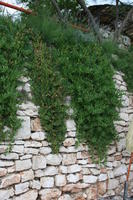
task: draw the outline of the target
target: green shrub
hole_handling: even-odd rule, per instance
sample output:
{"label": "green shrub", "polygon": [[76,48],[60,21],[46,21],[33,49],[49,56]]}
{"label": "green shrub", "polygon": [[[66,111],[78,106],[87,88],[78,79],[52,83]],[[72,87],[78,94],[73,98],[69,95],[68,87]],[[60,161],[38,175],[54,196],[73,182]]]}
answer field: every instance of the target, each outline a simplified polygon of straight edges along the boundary
{"label": "green shrub", "polygon": [[[128,90],[129,92],[133,92],[133,83],[132,79],[133,75],[133,50],[132,45],[130,48],[126,49],[122,49],[118,48],[117,44],[115,44],[110,41],[111,42],[105,42],[103,45],[104,52],[107,56],[110,61],[116,70],[123,72],[126,75],[122,78],[124,78],[124,80],[127,84]],[[113,54],[117,56],[117,59],[114,60],[112,57],[112,53]]]}
{"label": "green shrub", "polygon": [[[47,134],[48,141],[49,141],[54,152],[58,152],[60,146],[63,142],[66,130],[65,124],[66,116],[65,96],[70,95],[72,98],[72,106],[74,113],[71,117],[75,119],[77,131],[77,137],[80,142],[85,142],[88,146],[92,156],[96,155],[100,161],[105,158],[107,149],[110,143],[116,139],[117,137],[113,122],[118,119],[118,113],[115,109],[120,107],[120,93],[115,87],[113,80],[114,71],[111,66],[111,61],[105,53],[104,48],[99,46],[91,35],[81,34],[81,32],[72,30],[70,27],[62,26],[51,18],[40,15],[36,17],[31,17],[27,22],[28,26],[34,31],[34,43],[33,47],[34,51],[34,57],[33,64],[29,69],[31,80],[32,89],[34,97],[35,103],[41,107],[39,111],[42,125]],[[42,36],[40,40],[38,40],[38,35]]]}
{"label": "green shrub", "polygon": [[[19,95],[16,89],[18,80],[24,69],[27,75],[31,77],[31,84],[34,102],[40,107],[39,111],[42,127],[46,131],[48,142],[50,142],[53,152],[57,153],[65,137],[66,130],[65,121],[67,117],[65,101],[65,97],[69,94],[72,98],[71,104],[74,111],[72,117],[76,123],[78,142],[84,142],[88,145],[91,155],[98,157],[97,161],[101,161],[105,158],[107,149],[109,145],[113,140],[117,139],[117,135],[114,126],[113,122],[118,119],[118,113],[115,109],[120,107],[120,92],[116,89],[112,79],[114,72],[111,66],[112,61],[105,52],[105,47],[100,47],[95,41],[93,36],[88,34],[84,34],[79,31],[75,31],[67,26],[63,26],[49,18],[39,17],[32,17],[24,21],[20,24],[19,31],[17,26],[4,24],[4,28],[1,32],[3,40],[0,43],[2,52],[4,56],[1,56],[1,67],[0,89],[1,93],[0,100],[1,106],[0,110],[1,132],[5,126],[11,128],[11,131],[6,133],[2,133],[2,140],[9,138],[12,140],[20,124],[16,116],[17,106],[19,99]],[[7,33],[11,32],[10,27],[16,27],[11,36]]]}
{"label": "green shrub", "polygon": [[0,141],[4,141],[7,140],[11,142],[9,143],[12,143],[17,130],[20,126],[20,121],[17,117],[16,115],[17,109],[17,105],[19,102],[19,94],[16,89],[18,85],[18,80],[21,75],[22,72],[21,67],[21,62],[19,61],[20,57],[20,45],[19,41],[20,37],[17,33],[18,28],[17,23],[13,22],[11,18],[9,17],[0,16],[0,39],[1,37],[0,44],[0,96]]}
{"label": "green shrub", "polygon": [[86,45],[78,44],[74,46],[69,45],[62,48],[59,53],[55,52],[55,56],[54,65],[56,62],[56,67],[61,71],[65,81],[64,85],[66,88],[67,92],[72,98],[72,107],[74,111],[73,117],[76,123],[77,133],[77,137],[79,140],[79,142],[84,142],[87,144],[92,155],[97,155],[100,161],[106,157],[106,152],[108,147],[111,142],[117,138],[117,134],[114,127],[113,121],[118,120],[118,112],[116,111],[116,107],[119,108],[120,106],[120,95],[119,91],[115,89],[115,85],[112,78],[114,74],[114,70],[111,68],[110,63],[107,58],[104,54],[103,50],[99,45],[92,43]]}
{"label": "green shrub", "polygon": [[46,131],[47,135],[48,142],[52,143],[51,144],[52,149],[54,153],[58,153],[59,149],[60,146],[65,138],[66,129],[65,125],[66,113],[66,107],[64,103],[65,101],[65,93],[63,85],[63,79],[60,74],[59,72],[55,71],[52,65],[51,58],[51,56],[49,50],[43,42],[38,38],[37,37],[33,43],[34,51],[34,59],[31,67],[29,71],[29,72],[31,79],[31,85],[35,103],[40,106],[39,113],[41,121],[41,124],[44,130]]}

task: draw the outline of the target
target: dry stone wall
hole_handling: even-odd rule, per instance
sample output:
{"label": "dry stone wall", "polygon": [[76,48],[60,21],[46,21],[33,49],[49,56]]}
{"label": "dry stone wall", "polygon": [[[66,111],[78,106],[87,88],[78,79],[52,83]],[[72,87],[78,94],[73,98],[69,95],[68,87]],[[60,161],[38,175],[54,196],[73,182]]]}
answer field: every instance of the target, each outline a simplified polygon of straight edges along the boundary
{"label": "dry stone wall", "polygon": [[[120,138],[120,140],[111,144],[108,153],[107,161],[106,165],[97,165],[92,162],[86,145],[82,144],[76,148],[75,145],[76,129],[74,121],[70,119],[66,122],[67,129],[66,138],[61,147],[58,155],[52,154],[50,145],[47,141],[45,131],[42,130],[38,114],[38,107],[36,106],[29,100],[20,105],[17,114],[23,121],[20,129],[17,134],[11,153],[5,154],[7,147],[7,143],[2,143],[0,146],[0,200],[76,200],[91,200],[106,199],[110,196],[117,196],[113,199],[121,200],[123,193],[123,186],[126,179],[127,168],[130,156],[126,150],[125,139],[128,129],[128,124],[133,116],[133,99],[131,95],[127,93],[127,88],[125,83],[122,78],[123,74],[117,72],[114,79],[118,88],[124,92],[122,99],[123,99],[123,106],[120,111],[120,121],[115,122],[115,125]],[[29,99],[32,99],[30,88],[29,79],[22,77],[24,84],[23,86],[18,87],[18,90],[27,92]],[[129,195],[133,194],[133,166],[131,170],[129,189]]]}

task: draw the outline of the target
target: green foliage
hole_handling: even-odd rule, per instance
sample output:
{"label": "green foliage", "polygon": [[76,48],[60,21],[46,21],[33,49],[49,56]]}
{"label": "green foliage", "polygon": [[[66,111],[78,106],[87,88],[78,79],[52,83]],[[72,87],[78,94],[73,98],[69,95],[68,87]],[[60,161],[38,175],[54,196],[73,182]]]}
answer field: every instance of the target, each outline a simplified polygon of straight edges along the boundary
{"label": "green foliage", "polygon": [[13,141],[15,134],[17,130],[20,126],[20,120],[17,118],[16,113],[17,109],[17,105],[19,101],[19,94],[16,90],[16,89],[18,85],[18,78],[20,77],[21,73],[21,62],[19,61],[20,57],[20,42],[19,44],[20,35],[16,34],[18,28],[17,23],[13,22],[11,18],[10,17],[6,17],[0,16],[0,39],[1,37],[0,44],[0,96],[0,141],[10,140],[10,144]]}
{"label": "green foliage", "polygon": [[[6,66],[7,69],[4,68],[4,75],[5,79],[0,79],[0,85],[4,95],[11,89],[10,95],[6,102],[2,94],[0,98],[2,107],[0,111],[1,131],[5,125],[12,129],[14,134],[19,126],[19,122],[16,116],[17,106],[19,98],[19,95],[16,90],[17,85],[17,81],[22,72],[23,68],[27,72],[31,79],[31,84],[34,101],[39,107],[39,111],[42,127],[46,131],[48,142],[50,142],[53,152],[57,153],[65,137],[66,130],[65,121],[67,117],[65,101],[65,96],[70,95],[72,99],[71,104],[74,111],[72,117],[76,123],[78,143],[81,142],[85,142],[88,146],[90,151],[93,156],[98,156],[98,160],[102,161],[105,158],[107,149],[110,143],[117,138],[117,135],[114,126],[113,121],[118,119],[118,115],[116,108],[120,108],[120,92],[116,89],[112,79],[114,72],[111,66],[112,60],[104,53],[105,47],[100,47],[95,41],[92,35],[84,34],[79,31],[73,31],[70,27],[61,25],[52,18],[40,15],[27,19],[23,18],[22,21],[26,26],[21,23],[21,29],[17,32],[18,27],[16,26],[14,33],[19,33],[14,35],[15,41],[12,37],[10,40],[7,32],[5,38],[2,34],[2,37],[7,39],[2,40],[2,52],[5,52],[5,58],[1,57],[2,66]],[[6,30],[4,27],[3,34],[4,34]],[[5,90],[3,92],[3,82]],[[14,123],[10,123],[12,118]],[[12,80],[7,81],[8,77]],[[21,66],[22,70],[18,67]],[[7,136],[11,136],[11,133]],[[11,31],[7,25],[8,29]]]}
{"label": "green foliage", "polygon": [[[112,79],[114,72],[102,47],[95,43],[90,38],[88,34],[81,35],[80,32],[75,31],[66,26],[64,27],[49,18],[42,18],[42,16],[38,16],[35,21],[33,17],[28,20],[28,25],[33,28],[33,32],[38,34],[40,33],[45,47],[40,48],[40,52],[38,47],[37,52],[43,57],[39,58],[35,54],[34,69],[31,76],[34,95],[36,100],[36,104],[40,106],[40,112],[41,122],[44,128],[47,132],[48,141],[51,143],[53,150],[56,146],[56,152],[64,138],[65,130],[63,127],[65,127],[64,121],[65,113],[63,108],[63,114],[60,110],[59,104],[64,106],[65,95],[70,95],[72,98],[72,106],[74,113],[72,117],[76,121],[77,135],[79,142],[86,142],[92,155],[97,155],[100,161],[105,157],[107,149],[110,143],[117,138],[117,135],[114,126],[113,121],[118,119],[118,114],[115,107],[120,108],[120,94],[116,89]],[[59,85],[65,90],[65,94],[62,89],[57,97],[53,102],[51,97],[56,90],[57,90],[55,86],[60,79],[61,81]],[[53,115],[53,106],[55,106],[54,112],[56,117],[51,122],[50,120]],[[56,105],[56,101],[60,99],[60,95],[63,97],[60,103]],[[49,92],[50,99],[48,100],[47,92]],[[60,121],[62,126],[57,126]],[[57,79],[53,78],[55,73]],[[52,72],[52,77],[48,74]],[[88,41],[86,40],[86,36],[88,37]],[[41,93],[45,90],[46,93]],[[46,110],[48,106],[50,109]],[[45,23],[39,23],[43,21]],[[37,78],[39,73],[39,79]],[[53,87],[53,90],[49,89]],[[53,127],[53,123],[56,125]],[[49,68],[49,73],[47,71]]]}
{"label": "green foliage", "polygon": [[[64,18],[70,21],[70,20],[75,21],[77,19],[77,15],[81,10],[80,6],[79,6],[77,1],[75,0],[57,0],[58,5],[61,11]],[[45,7],[47,11],[48,10],[49,10],[51,14],[57,14],[56,11],[56,10],[51,1],[47,0],[38,0],[40,1],[32,0],[19,0],[19,2],[24,2],[28,4],[29,8],[30,8],[38,12],[39,14],[40,12],[40,10],[38,9]]]}
{"label": "green foliage", "polygon": [[[133,83],[132,79],[133,75],[133,48],[131,47],[128,49],[122,49],[118,48],[118,46],[117,45],[112,43],[113,42],[107,42],[103,44],[104,53],[105,51],[108,58],[116,70],[123,72],[125,74],[124,79],[127,84],[128,90],[129,92],[133,92]],[[117,56],[117,59],[113,59],[111,55],[113,54]]]}
{"label": "green foliage", "polygon": [[90,41],[94,41],[95,43],[95,38],[93,34],[91,32],[89,33],[84,33],[78,30],[74,30],[69,24],[63,25],[61,23],[57,22],[56,18],[50,16],[49,11],[48,13],[46,9],[41,9],[38,15],[36,16],[32,16],[28,17],[26,21],[24,17],[25,24],[26,22],[28,26],[29,27],[34,30],[34,33],[39,34],[41,34],[42,40],[48,44],[46,45],[50,45],[56,47],[57,49],[61,47],[62,45],[73,44],[73,45],[80,42],[85,43]]}
{"label": "green foliage", "polygon": [[100,161],[106,157],[106,152],[108,147],[111,142],[117,138],[117,135],[114,126],[113,121],[118,120],[118,114],[115,107],[120,108],[120,95],[119,91],[115,89],[115,86],[112,78],[114,73],[113,69],[111,68],[110,63],[107,58],[102,49],[99,45],[92,43],[89,44],[80,44],[64,46],[60,50],[55,52],[55,56],[54,65],[61,71],[65,81],[64,85],[66,88],[67,92],[72,98],[72,107],[74,111],[73,117],[76,123],[77,132],[77,136],[80,142],[84,142],[87,144],[92,155],[97,155]]}
{"label": "green foliage", "polygon": [[31,80],[31,85],[33,93],[35,103],[40,106],[39,112],[41,120],[41,124],[45,131],[46,131],[47,135],[48,142],[52,143],[51,144],[52,149],[54,153],[58,153],[59,149],[60,146],[65,138],[66,129],[65,125],[66,115],[66,107],[64,103],[65,101],[65,93],[63,85],[63,79],[60,74],[59,72],[55,71],[52,65],[50,52],[49,51],[45,44],[43,44],[41,40],[36,38],[34,42],[33,41],[34,53],[34,58],[32,66],[29,69]]}
{"label": "green foliage", "polygon": [[133,79],[132,81],[133,77],[133,50],[131,49],[128,50],[130,51],[124,50],[122,50],[118,51],[117,56],[118,54],[118,59],[116,62],[114,59],[113,63],[114,67],[118,70],[123,72],[125,74],[124,79],[127,84],[128,90],[128,91],[133,92]]}

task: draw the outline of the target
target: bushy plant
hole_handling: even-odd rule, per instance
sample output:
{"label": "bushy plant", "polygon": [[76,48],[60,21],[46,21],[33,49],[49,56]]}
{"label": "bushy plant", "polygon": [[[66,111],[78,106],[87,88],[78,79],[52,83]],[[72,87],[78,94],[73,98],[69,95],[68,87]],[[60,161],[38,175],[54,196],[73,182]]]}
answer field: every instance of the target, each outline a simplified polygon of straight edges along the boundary
{"label": "bushy plant", "polygon": [[34,101],[36,104],[40,106],[39,111],[41,122],[42,128],[46,131],[47,135],[47,140],[51,143],[51,147],[53,151],[53,153],[58,153],[59,149],[60,146],[65,138],[66,129],[65,124],[66,116],[65,95],[65,91],[63,85],[63,79],[59,72],[55,71],[53,67],[52,62],[51,55],[47,46],[41,41],[39,37],[33,41],[34,55],[32,66],[29,69],[29,74],[31,78],[31,85],[33,93]]}
{"label": "bushy plant", "polygon": [[100,161],[106,157],[107,148],[111,142],[117,138],[117,134],[113,122],[118,119],[118,113],[116,109],[120,107],[120,95],[119,91],[115,89],[115,85],[112,78],[114,74],[114,71],[110,65],[110,63],[104,53],[102,48],[97,44],[91,43],[86,45],[80,44],[64,46],[60,51],[58,55],[55,51],[56,56],[55,57],[54,63],[56,63],[56,67],[61,71],[65,81],[64,84],[68,93],[72,98],[72,107],[74,111],[73,117],[76,123],[77,133],[77,137],[79,140],[79,142],[85,142],[88,146],[92,156],[97,155]]}
{"label": "bushy plant", "polygon": [[11,18],[10,17],[0,16],[0,39],[1,37],[0,44],[0,96],[0,141],[4,141],[7,140],[11,143],[12,143],[17,130],[20,126],[20,121],[17,117],[16,115],[17,109],[17,105],[19,101],[19,94],[16,89],[18,85],[18,80],[21,75],[22,70],[21,69],[21,62],[19,61],[20,57],[20,45],[19,41],[20,37],[17,33],[18,28],[17,23],[13,22]]}
{"label": "bushy plant", "polygon": [[[34,72],[32,76],[32,84],[36,102],[40,107],[40,116],[43,127],[47,132],[48,140],[51,144],[54,150],[55,143],[59,144],[55,146],[59,149],[59,146],[63,140],[65,132],[65,124],[61,119],[65,114],[63,109],[63,115],[61,114],[60,107],[55,102],[61,97],[57,97],[54,101],[50,100],[48,102],[46,94],[49,90],[49,97],[51,96],[49,87],[54,89],[50,91],[55,92],[55,84],[59,85],[57,81],[61,80],[60,85],[66,93],[60,90],[60,94],[63,97],[61,105],[64,106],[64,101],[65,95],[71,95],[72,99],[72,107],[74,111],[73,117],[76,123],[78,142],[86,142],[92,155],[98,155],[100,161],[105,157],[107,149],[110,143],[117,138],[117,135],[114,126],[113,121],[118,119],[118,113],[115,109],[120,107],[120,95],[118,90],[116,89],[112,78],[114,74],[110,60],[107,59],[107,56],[104,52],[103,48],[98,45],[94,40],[90,40],[86,41],[84,35],[79,35],[79,32],[76,32],[55,22],[45,19],[47,21],[41,26],[36,17],[36,22],[33,18],[28,21],[33,30],[34,33],[40,33],[42,39],[45,47],[40,50],[37,47],[37,51],[42,57],[37,59],[38,63],[35,62]],[[50,120],[54,104],[55,106],[54,112],[63,126],[54,126],[52,129],[51,123],[57,123],[56,119],[53,116],[53,121],[50,122]],[[50,71],[51,70],[53,77],[55,73],[57,79],[51,80]],[[42,97],[43,88],[45,88],[45,95]],[[49,106],[52,110],[44,110]],[[47,68],[49,69],[49,73],[47,72]],[[38,57],[35,54],[35,59]],[[42,63],[38,64],[40,60]],[[50,102],[51,106],[47,103]],[[37,76],[39,72],[39,78]],[[48,128],[46,127],[48,122]],[[38,79],[39,83],[37,85]],[[51,113],[47,115],[47,113]]]}
{"label": "bushy plant", "polygon": [[[11,38],[4,32],[6,29],[2,29],[1,33],[4,40],[2,41],[1,50],[8,56],[1,57],[2,66],[5,66],[1,70],[1,74],[4,73],[4,78],[0,79],[1,83],[0,85],[2,93],[0,98],[2,107],[0,111],[1,131],[5,125],[10,128],[10,133],[3,134],[4,139],[11,137],[12,140],[20,124],[16,116],[17,107],[19,96],[16,90],[17,85],[17,81],[21,74],[22,70],[20,70],[19,66],[26,71],[31,78],[31,84],[34,102],[40,107],[39,111],[42,127],[46,131],[48,142],[50,142],[53,152],[57,153],[65,137],[66,129],[65,121],[67,118],[65,101],[65,97],[69,94],[72,98],[71,104],[74,111],[72,117],[76,123],[78,142],[85,142],[88,146],[92,156],[97,155],[100,161],[105,158],[107,149],[110,143],[117,138],[117,136],[113,122],[119,118],[116,109],[120,107],[120,93],[115,87],[113,80],[114,71],[111,65],[112,61],[105,52],[105,48],[96,43],[93,36],[88,34],[83,34],[79,31],[74,31],[68,26],[62,26],[52,18],[39,15],[26,19],[22,19],[21,30],[21,35],[16,29],[15,40]],[[10,27],[6,27],[10,32]],[[26,26],[22,24],[26,22]],[[10,81],[8,84],[8,76]],[[7,48],[7,43],[10,44]]]}
{"label": "bushy plant", "polygon": [[[103,43],[103,46],[104,52],[107,56],[114,68],[116,70],[120,71],[124,73],[124,80],[127,84],[128,90],[129,92],[133,92],[133,83],[132,79],[133,75],[133,50],[132,46],[127,49],[122,49],[118,48],[118,45],[110,41],[111,42],[107,42]],[[113,58],[112,54],[116,55],[116,59],[113,59]]]}

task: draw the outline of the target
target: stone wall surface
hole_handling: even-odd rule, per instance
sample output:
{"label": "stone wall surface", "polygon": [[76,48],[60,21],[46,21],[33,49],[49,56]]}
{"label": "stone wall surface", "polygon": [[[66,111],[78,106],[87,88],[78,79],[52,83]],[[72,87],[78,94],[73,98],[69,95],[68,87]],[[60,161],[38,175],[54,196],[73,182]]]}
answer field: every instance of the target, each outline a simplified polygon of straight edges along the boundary
{"label": "stone wall surface", "polygon": [[[127,93],[127,88],[125,83],[123,80],[123,74],[117,72],[113,79],[116,83],[116,87],[125,92],[122,97],[123,101],[123,106],[120,111],[120,121],[115,122],[115,125],[120,138],[120,140],[111,144],[108,152],[107,163],[105,165],[99,165],[92,163],[87,146],[83,144],[76,148],[75,146],[76,138],[76,129],[74,121],[70,119],[66,122],[67,129],[66,138],[61,147],[58,155],[52,154],[50,146],[46,138],[46,133],[42,130],[38,113],[38,108],[31,101],[32,98],[30,88],[29,80],[25,77],[21,78],[24,85],[17,89],[28,93],[29,100],[20,105],[17,114],[23,121],[21,127],[18,132],[11,152],[7,154],[5,154],[7,147],[7,143],[2,143],[0,146],[0,200],[90,200],[107,199],[111,196],[115,196],[115,199],[122,200],[123,188],[126,177],[130,154],[126,150],[125,137],[128,130],[128,125],[133,116],[133,99],[131,95]],[[131,169],[129,189],[129,195],[133,195],[133,166]]]}

